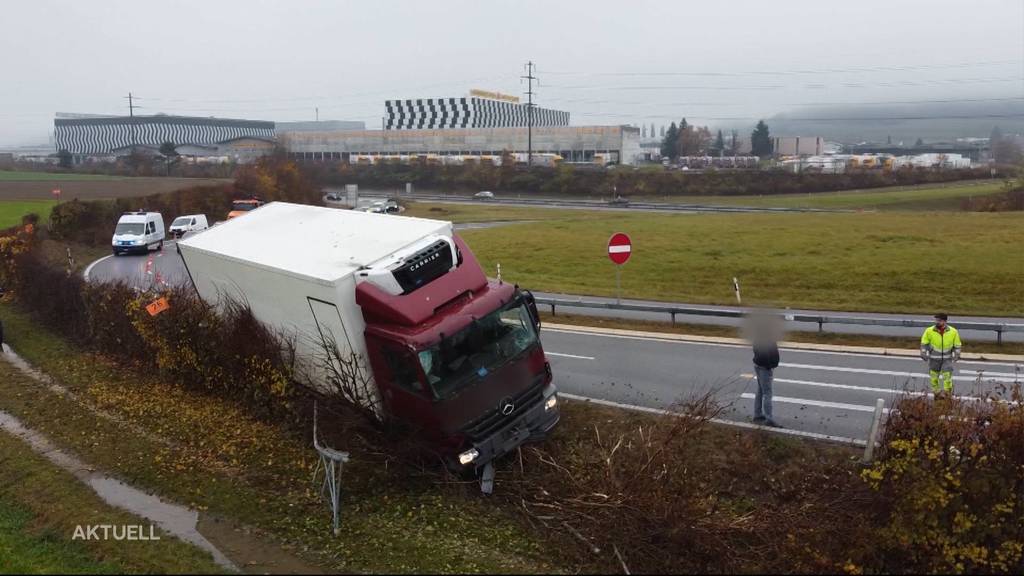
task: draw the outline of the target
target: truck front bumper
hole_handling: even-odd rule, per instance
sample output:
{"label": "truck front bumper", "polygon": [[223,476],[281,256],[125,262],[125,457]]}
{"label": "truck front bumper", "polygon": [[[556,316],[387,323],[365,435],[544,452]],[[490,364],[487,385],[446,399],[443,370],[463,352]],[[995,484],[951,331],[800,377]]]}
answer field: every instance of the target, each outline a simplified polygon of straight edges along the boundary
{"label": "truck front bumper", "polygon": [[[475,450],[478,454],[471,462],[464,465],[465,468],[473,467],[479,469],[494,460],[514,450],[526,442],[543,440],[559,421],[560,413],[557,401],[557,390],[553,383],[544,388],[542,400],[488,437],[474,442],[469,450]],[[549,407],[549,402],[554,398],[554,405]]]}

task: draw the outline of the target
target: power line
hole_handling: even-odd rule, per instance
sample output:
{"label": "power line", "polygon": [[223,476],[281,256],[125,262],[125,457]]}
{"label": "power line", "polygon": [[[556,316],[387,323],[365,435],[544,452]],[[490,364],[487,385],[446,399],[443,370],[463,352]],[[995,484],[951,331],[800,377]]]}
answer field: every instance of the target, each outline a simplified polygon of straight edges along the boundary
{"label": "power line", "polygon": [[659,76],[725,77],[735,77],[759,75],[781,76],[819,74],[843,73],[905,72],[919,70],[927,70],[989,66],[1012,65],[1024,65],[1024,60],[998,60],[996,61],[968,62],[949,64],[895,66],[889,65],[849,67],[842,68],[799,69],[791,70],[753,70],[734,72],[678,71],[613,72],[594,72],[544,71],[545,74],[571,76],[624,77]]}

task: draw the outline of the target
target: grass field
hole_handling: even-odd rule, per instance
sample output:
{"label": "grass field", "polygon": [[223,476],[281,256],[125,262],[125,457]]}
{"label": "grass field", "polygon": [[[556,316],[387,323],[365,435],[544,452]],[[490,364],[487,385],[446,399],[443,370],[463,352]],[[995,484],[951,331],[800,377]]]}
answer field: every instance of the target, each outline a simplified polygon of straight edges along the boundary
{"label": "grass field", "polygon": [[[70,174],[28,173],[13,173],[0,171],[0,180],[0,201],[15,200],[53,200],[52,189],[59,188],[62,192],[61,199],[65,201],[74,199],[87,200],[137,197],[173,191],[194,186],[222,184],[231,180],[167,177],[118,177]],[[31,174],[32,178],[27,179],[10,177],[9,174]]]}
{"label": "grass field", "polygon": [[0,170],[0,182],[7,181],[105,181],[125,179],[129,177],[93,174],[59,173],[24,171]]}
{"label": "grass field", "polygon": [[963,198],[988,195],[1004,191],[1004,181],[983,180],[974,181],[847,191],[763,196],[701,196],[649,197],[645,200],[665,202],[770,207],[785,207],[866,210],[958,210],[960,202]]}
{"label": "grass field", "polygon": [[57,202],[50,200],[16,200],[12,201],[0,201],[0,229],[20,224],[22,216],[32,213],[38,214],[43,222],[48,219],[52,208]]}
{"label": "grass field", "polygon": [[409,202],[401,215],[408,216],[446,220],[456,223],[478,222],[533,221],[563,219],[568,216],[577,218],[595,216],[600,216],[602,212],[543,208],[487,205],[483,203],[475,204],[460,204]]}
{"label": "grass field", "polygon": [[[22,440],[0,430],[0,574],[43,573],[76,573],[80,574],[222,572],[208,554],[167,534],[160,534],[160,541],[73,540],[75,527],[100,524],[149,526],[147,521],[106,504],[91,489],[31,450]],[[32,385],[8,364],[0,360],[0,378],[7,392]]]}
{"label": "grass field", "polygon": [[610,213],[580,217],[563,210],[561,220],[462,232],[488,273],[500,262],[505,279],[536,290],[607,296],[615,294],[615,271],[605,252],[607,240],[613,232],[626,232],[633,238],[633,257],[622,269],[622,293],[625,297],[712,304],[734,304],[732,277],[740,278],[744,303],[837,310],[925,313],[940,309],[957,314],[1024,316],[1024,214],[957,213],[749,214],[666,215]]}

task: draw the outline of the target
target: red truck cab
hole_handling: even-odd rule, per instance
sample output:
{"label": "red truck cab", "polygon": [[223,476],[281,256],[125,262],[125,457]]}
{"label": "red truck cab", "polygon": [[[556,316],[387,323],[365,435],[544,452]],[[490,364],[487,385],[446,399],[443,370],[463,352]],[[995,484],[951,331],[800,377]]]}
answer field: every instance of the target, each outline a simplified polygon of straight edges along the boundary
{"label": "red truck cab", "polygon": [[539,339],[540,320],[531,294],[512,285],[488,280],[464,241],[455,236],[460,259],[457,269],[434,279],[406,295],[390,295],[368,281],[357,285],[356,300],[363,312],[368,355],[387,415],[415,425],[427,439],[438,444],[454,469],[473,469],[482,467],[529,440],[543,438],[559,421],[556,389],[552,382],[552,373]]}

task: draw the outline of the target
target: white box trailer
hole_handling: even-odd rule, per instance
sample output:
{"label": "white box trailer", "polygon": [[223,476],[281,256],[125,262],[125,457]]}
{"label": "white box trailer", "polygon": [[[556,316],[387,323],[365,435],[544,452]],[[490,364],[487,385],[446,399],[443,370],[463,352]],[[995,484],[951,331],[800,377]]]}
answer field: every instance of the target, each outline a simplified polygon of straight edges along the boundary
{"label": "white box trailer", "polygon": [[378,416],[414,423],[439,442],[456,466],[482,466],[528,440],[542,438],[558,421],[557,400],[550,367],[539,340],[540,321],[531,295],[515,286],[487,279],[469,248],[454,234],[451,222],[273,202],[177,243],[189,276],[201,298],[214,304],[232,300],[249,305],[255,318],[294,342],[300,375],[325,393],[332,393],[322,364],[325,341],[336,342],[338,358],[360,358],[370,379],[370,390],[359,402],[373,407]]}

